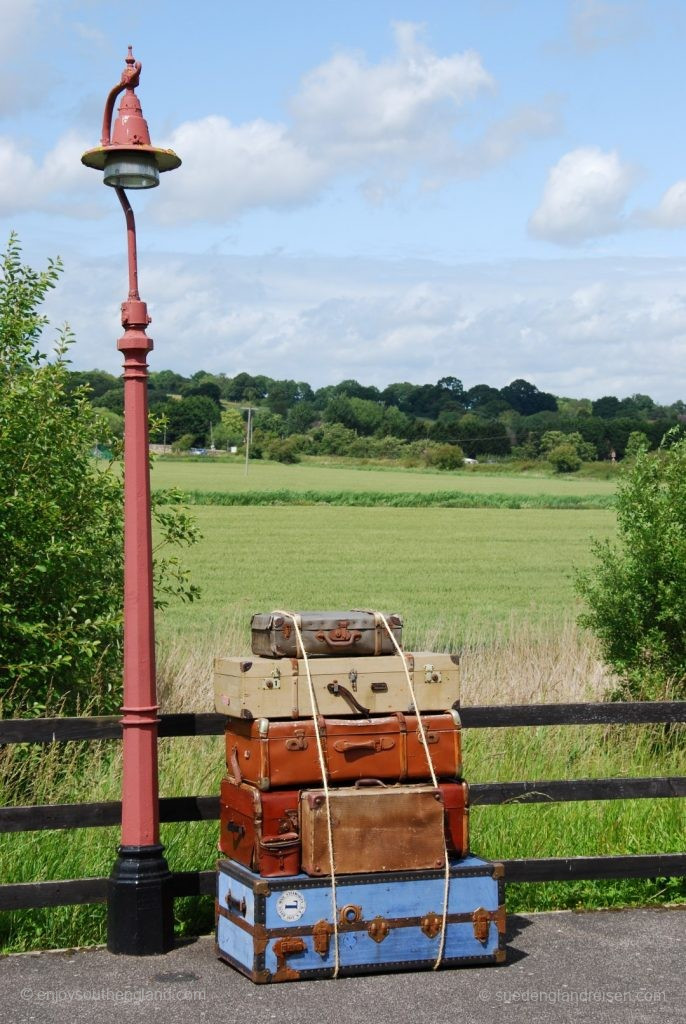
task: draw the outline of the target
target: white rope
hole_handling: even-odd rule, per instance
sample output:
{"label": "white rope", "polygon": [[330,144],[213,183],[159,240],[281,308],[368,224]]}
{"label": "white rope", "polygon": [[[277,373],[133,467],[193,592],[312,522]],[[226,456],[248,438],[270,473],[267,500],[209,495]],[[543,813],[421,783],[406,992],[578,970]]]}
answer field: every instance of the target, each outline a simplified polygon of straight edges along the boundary
{"label": "white rope", "polygon": [[[396,650],[402,661],[414,711],[417,719],[417,730],[425,752],[433,786],[438,790],[438,784],[424,728],[416,698],[415,692],[405,656],[392,631],[383,613],[379,612],[372,613],[379,616]],[[442,961],[444,952],[446,935],[450,879],[450,869],[447,845],[444,829],[441,834],[443,838],[445,871],[444,880],[443,909],[440,940],[437,958],[433,966],[433,970],[437,970]]]}
{"label": "white rope", "polygon": [[276,614],[290,618],[293,624],[297,639],[297,644],[301,651],[305,666],[310,701],[325,799],[328,848],[331,871],[331,896],[333,920],[334,952],[334,969],[332,977],[337,979],[339,971],[339,939],[338,932],[336,887],[332,821],[326,763],[323,751],[319,721],[319,714],[316,696],[312,681],[308,659],[296,615],[292,612],[277,610]]}

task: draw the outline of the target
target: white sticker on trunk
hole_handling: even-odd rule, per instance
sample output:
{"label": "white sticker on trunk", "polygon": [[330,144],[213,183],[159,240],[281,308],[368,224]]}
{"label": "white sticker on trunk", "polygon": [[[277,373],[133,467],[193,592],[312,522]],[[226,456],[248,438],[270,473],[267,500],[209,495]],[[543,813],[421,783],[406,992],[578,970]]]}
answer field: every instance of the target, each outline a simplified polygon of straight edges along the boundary
{"label": "white sticker on trunk", "polygon": [[276,902],[276,910],[280,918],[286,922],[294,922],[300,919],[304,913],[306,908],[306,901],[302,892],[290,890],[282,892]]}

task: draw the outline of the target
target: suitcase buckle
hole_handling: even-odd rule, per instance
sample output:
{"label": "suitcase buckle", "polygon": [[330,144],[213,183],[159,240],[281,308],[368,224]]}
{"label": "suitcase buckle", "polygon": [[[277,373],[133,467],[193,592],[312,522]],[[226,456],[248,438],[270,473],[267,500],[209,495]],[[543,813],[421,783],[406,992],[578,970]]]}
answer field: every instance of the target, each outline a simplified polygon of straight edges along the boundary
{"label": "suitcase buckle", "polygon": [[477,940],[483,944],[487,943],[492,918],[492,914],[483,907],[479,907],[472,913],[472,919],[474,935]]}
{"label": "suitcase buckle", "polygon": [[277,940],[273,945],[273,950],[277,960],[277,970],[274,976],[276,980],[296,980],[299,976],[299,972],[287,966],[286,959],[289,955],[306,951],[306,945],[305,940],[299,937],[289,936]]}
{"label": "suitcase buckle", "polygon": [[280,689],[280,677],[281,673],[278,666],[274,666],[270,677],[266,678],[263,684],[263,688],[268,689]]}
{"label": "suitcase buckle", "polygon": [[314,949],[323,959],[327,957],[329,952],[330,937],[333,932],[333,927],[327,920],[319,920],[313,927],[313,943]]}
{"label": "suitcase buckle", "polygon": [[370,922],[367,929],[369,935],[375,942],[380,943],[387,937],[390,931],[390,927],[387,921],[382,916],[378,916]]}
{"label": "suitcase buckle", "polygon": [[351,646],[360,639],[362,634],[356,630],[351,631],[347,628],[350,620],[340,620],[336,628],[332,629],[327,634],[323,629],[315,635],[317,640],[332,647],[346,647]]}
{"label": "suitcase buckle", "polygon": [[442,926],[442,917],[434,912],[430,912],[426,916],[422,918],[420,927],[422,932],[430,939],[434,939],[440,931]]}
{"label": "suitcase buckle", "polygon": [[442,673],[438,670],[434,670],[434,666],[431,664],[427,664],[424,666],[425,674],[425,683],[438,683],[442,682]]}
{"label": "suitcase buckle", "polygon": [[302,729],[297,729],[295,732],[293,737],[288,738],[285,742],[285,746],[288,751],[293,751],[306,750],[308,746],[308,742]]}

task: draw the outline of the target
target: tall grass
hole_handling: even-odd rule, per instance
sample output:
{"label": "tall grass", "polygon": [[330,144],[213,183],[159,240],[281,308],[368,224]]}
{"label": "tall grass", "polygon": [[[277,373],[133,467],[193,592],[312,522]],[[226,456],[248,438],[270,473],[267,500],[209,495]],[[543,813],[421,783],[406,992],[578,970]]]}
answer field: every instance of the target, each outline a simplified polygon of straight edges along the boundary
{"label": "tall grass", "polygon": [[606,509],[614,507],[615,499],[612,494],[535,494],[471,493],[459,491],[407,492],[351,491],[345,490],[327,491],[278,489],[280,490],[253,490],[240,492],[191,490],[182,492],[184,501],[190,505],[249,506],[300,506],[321,505],[370,508],[375,507],[402,508],[488,508],[511,509]]}
{"label": "tall grass", "polygon": [[[614,683],[600,662],[594,643],[570,622],[527,625],[515,618],[484,635],[482,624],[465,629],[464,624],[448,623],[421,634],[415,647],[448,650],[461,642],[462,704],[562,702],[601,698]],[[472,808],[472,849],[490,858],[668,852],[684,849],[683,802],[664,799]],[[472,782],[510,780],[686,774],[686,752],[678,745],[656,744],[652,727],[567,727],[467,730],[464,737],[465,777]],[[114,742],[8,746],[0,752],[0,797],[6,803],[63,803],[119,799],[120,747]],[[118,828],[102,828],[0,835],[0,860],[4,882],[107,875],[117,851]],[[206,711],[213,708],[211,670],[213,657],[246,650],[245,624],[236,617],[221,630],[196,637],[190,651],[186,640],[171,641],[160,653],[158,669],[162,711]],[[510,911],[644,904],[686,899],[685,882],[657,879],[510,886],[507,899]],[[93,944],[104,940],[105,912],[102,905],[0,913],[0,947],[6,951]],[[168,738],[160,742],[161,795],[216,794],[224,768],[222,737]],[[195,822],[162,826],[162,836],[171,870],[212,869],[216,855],[217,823]],[[201,898],[176,901],[177,930],[183,935],[212,928],[212,899]]]}

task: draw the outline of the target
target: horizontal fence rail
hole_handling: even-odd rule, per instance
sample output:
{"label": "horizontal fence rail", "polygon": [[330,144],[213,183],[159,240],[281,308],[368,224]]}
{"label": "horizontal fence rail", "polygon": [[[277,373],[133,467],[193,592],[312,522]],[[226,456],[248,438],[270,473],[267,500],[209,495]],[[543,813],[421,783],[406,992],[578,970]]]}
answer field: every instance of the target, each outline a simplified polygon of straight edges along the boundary
{"label": "horizontal fence rail", "polygon": [[[459,712],[464,729],[535,726],[608,724],[665,724],[686,722],[686,701],[671,702],[605,702],[527,705],[504,705],[460,707]],[[121,738],[121,720],[117,715],[86,718],[22,719],[0,720],[0,744],[61,742]],[[159,737],[178,737],[222,735],[226,721],[225,716],[213,713],[181,713],[159,715]]]}
{"label": "horizontal fence rail", "polygon": [[[676,776],[657,778],[623,778],[510,782],[502,783],[469,784],[471,806],[535,803],[686,797],[686,777]],[[113,826],[121,823],[121,803],[117,801],[99,803],[21,806],[0,808],[0,833]],[[215,796],[162,797],[159,801],[160,823],[219,820],[219,798]]]}
{"label": "horizontal fence rail", "polygon": [[[653,854],[646,855],[604,856],[561,858],[516,859],[503,861],[505,881],[509,883],[528,883],[636,878],[654,878],[659,879],[686,875],[686,854]],[[0,910],[19,910],[106,902],[108,878],[91,878],[33,883],[19,883],[0,886]],[[173,889],[175,898],[203,895],[215,896],[216,873],[213,869],[173,873]]]}
{"label": "horizontal fence rail", "polygon": [[[459,708],[462,724],[465,729],[582,725],[676,724],[686,722],[686,701],[678,702],[606,702],[563,704],[476,706]],[[469,786],[472,806],[631,799],[680,798],[686,797],[686,776],[652,778],[620,778],[572,780],[541,780],[475,784]],[[686,876],[686,853],[664,853],[658,854],[504,860],[505,880],[514,883],[628,878],[635,877],[660,878]],[[0,808],[0,833],[115,826],[121,822],[121,802],[111,802]],[[0,745],[122,739],[119,716],[103,716],[90,718],[20,719],[0,720]],[[104,902],[107,897],[107,878],[90,878],[0,885],[0,911]],[[214,795],[160,798],[160,822],[217,821],[220,800]],[[226,721],[222,714],[161,714],[159,724],[160,738],[222,735]],[[179,897],[214,894],[215,871],[200,870],[174,873],[174,896]]]}

